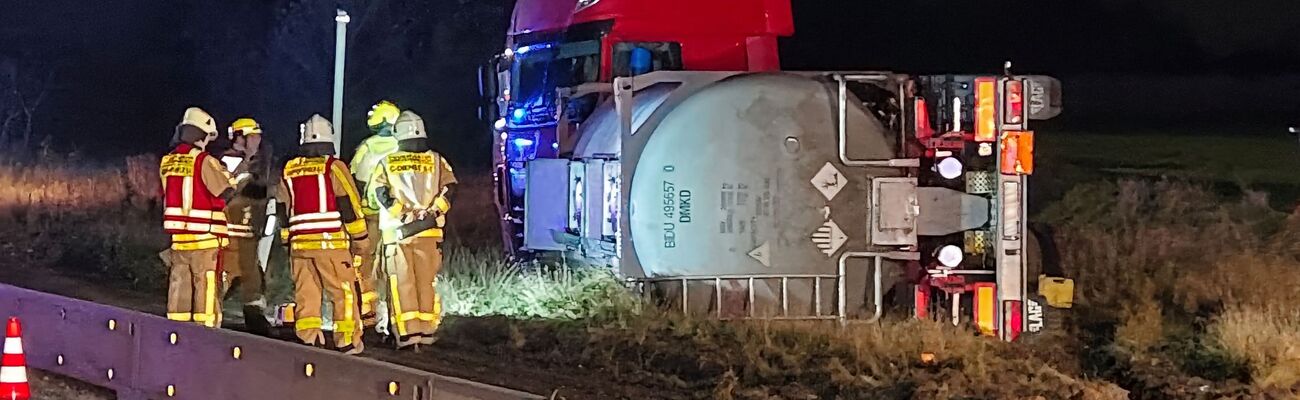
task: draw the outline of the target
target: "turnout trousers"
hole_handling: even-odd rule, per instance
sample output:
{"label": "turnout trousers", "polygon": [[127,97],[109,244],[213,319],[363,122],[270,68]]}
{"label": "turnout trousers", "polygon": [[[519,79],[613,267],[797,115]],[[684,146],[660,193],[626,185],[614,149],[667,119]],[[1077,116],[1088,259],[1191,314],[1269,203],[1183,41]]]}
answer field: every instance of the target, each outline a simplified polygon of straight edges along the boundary
{"label": "turnout trousers", "polygon": [[325,295],[329,298],[334,329],[333,338],[338,350],[346,352],[358,351],[364,346],[361,342],[362,331],[357,325],[360,318],[359,299],[355,291],[356,274],[352,266],[352,255],[345,249],[327,249],[323,250],[292,250],[290,255],[292,274],[295,285],[295,329],[297,337],[307,344],[321,346],[325,344],[322,328],[322,309]]}
{"label": "turnout trousers", "polygon": [[431,238],[415,237],[401,243],[385,245],[385,268],[389,315],[390,321],[399,340],[409,340],[413,338],[432,338],[441,320],[441,300],[436,291],[436,277],[442,267],[441,238]]}
{"label": "turnout trousers", "polygon": [[220,257],[220,248],[195,250],[170,250],[164,253],[164,259],[168,261],[170,269],[167,309],[167,316],[169,320],[190,322],[209,327],[220,327],[221,317],[220,291],[222,283],[219,279],[221,272]]}
{"label": "turnout trousers", "polygon": [[265,307],[263,271],[258,258],[258,238],[230,238],[230,243],[222,252],[223,267],[226,277],[226,287],[235,289],[237,298],[242,305],[249,306]]}
{"label": "turnout trousers", "polygon": [[[368,251],[364,251],[357,269],[361,298],[361,309],[362,317],[365,326],[374,326],[376,322],[377,285],[379,256],[382,246],[376,246]],[[369,233],[374,241],[378,241],[380,233],[378,225],[378,215],[367,215],[364,219]]]}

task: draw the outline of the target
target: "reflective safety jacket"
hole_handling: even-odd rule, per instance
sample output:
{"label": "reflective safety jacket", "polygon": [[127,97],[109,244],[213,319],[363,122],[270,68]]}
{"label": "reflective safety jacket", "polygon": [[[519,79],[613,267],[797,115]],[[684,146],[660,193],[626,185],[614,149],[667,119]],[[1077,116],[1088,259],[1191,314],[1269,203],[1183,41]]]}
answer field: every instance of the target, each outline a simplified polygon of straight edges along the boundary
{"label": "reflective safety jacket", "polygon": [[286,164],[277,194],[283,194],[280,201],[287,204],[288,218],[288,227],[280,233],[293,250],[349,249],[351,241],[367,240],[365,221],[360,218],[360,201],[349,170],[342,162],[331,156],[297,157]]}
{"label": "reflective safety jacket", "polygon": [[422,231],[409,237],[425,237],[442,238],[445,224],[445,214],[452,208],[447,196],[447,186],[457,182],[449,163],[440,155],[433,151],[415,152],[399,151],[384,157],[371,175],[371,181],[367,186],[373,191],[384,191],[391,200],[380,215],[380,228],[383,232],[383,243],[395,243],[404,238],[398,238],[397,229],[412,222],[413,216],[423,213],[436,218],[436,227]]}
{"label": "reflective safety jacket", "polygon": [[227,238],[227,223],[224,211],[226,204],[220,195],[231,188],[231,178],[220,161],[191,144],[181,144],[162,158],[160,165],[160,175],[163,193],[164,213],[163,223],[165,232],[172,235],[172,250],[196,250],[220,248]]}
{"label": "reflective safety jacket", "polygon": [[368,184],[371,180],[371,174],[383,158],[397,151],[398,147],[398,140],[392,136],[373,135],[362,142],[355,152],[350,164],[350,168],[355,177],[356,181],[366,185],[363,189],[364,198],[362,203],[364,215],[376,215],[382,207],[377,203],[373,191]]}

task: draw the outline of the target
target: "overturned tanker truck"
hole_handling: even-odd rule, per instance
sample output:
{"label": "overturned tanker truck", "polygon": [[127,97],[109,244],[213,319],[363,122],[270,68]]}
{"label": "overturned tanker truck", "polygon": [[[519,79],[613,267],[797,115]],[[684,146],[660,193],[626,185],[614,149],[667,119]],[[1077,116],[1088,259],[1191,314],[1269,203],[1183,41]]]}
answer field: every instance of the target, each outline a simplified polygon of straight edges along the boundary
{"label": "overturned tanker truck", "polygon": [[638,288],[689,313],[727,319],[877,320],[888,311],[971,326],[985,334],[1011,341],[1022,333],[1044,331],[1046,307],[1069,308],[1073,282],[1037,262],[1038,242],[1027,227],[1027,178],[1034,171],[1031,121],[1050,118],[1061,112],[1059,81],[1045,76],[1002,74],[917,76],[888,72],[779,72],[775,38],[793,33],[789,4],[782,0],[663,0],[519,0],[505,50],[482,70],[483,118],[493,124],[496,195],[506,247],[518,259],[551,255],[613,268]]}

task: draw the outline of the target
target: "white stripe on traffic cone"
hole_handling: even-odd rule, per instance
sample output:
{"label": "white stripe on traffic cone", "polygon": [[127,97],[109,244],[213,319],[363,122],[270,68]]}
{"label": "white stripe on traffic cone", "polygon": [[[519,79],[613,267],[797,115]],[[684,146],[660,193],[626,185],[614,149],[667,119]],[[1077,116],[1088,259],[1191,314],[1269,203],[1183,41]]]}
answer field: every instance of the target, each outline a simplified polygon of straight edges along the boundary
{"label": "white stripe on traffic cone", "polygon": [[21,337],[21,329],[18,319],[10,316],[7,326],[5,339],[3,347],[3,353],[0,357],[0,400],[27,400],[30,396],[30,390],[27,377],[25,357],[23,353]]}

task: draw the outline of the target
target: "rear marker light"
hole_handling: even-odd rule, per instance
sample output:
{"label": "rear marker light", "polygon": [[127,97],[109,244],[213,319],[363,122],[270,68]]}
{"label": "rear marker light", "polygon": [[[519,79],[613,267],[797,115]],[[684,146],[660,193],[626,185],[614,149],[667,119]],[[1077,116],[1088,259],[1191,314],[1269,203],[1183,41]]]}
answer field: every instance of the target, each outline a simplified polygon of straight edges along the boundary
{"label": "rear marker light", "polygon": [[995,314],[996,288],[995,284],[989,283],[978,283],[973,285],[975,298],[974,305],[974,314],[976,325],[981,334],[988,336],[992,336],[996,334]]}
{"label": "rear marker light", "polygon": [[1012,341],[1016,340],[1022,331],[1023,317],[1022,302],[1014,300],[1008,300],[1003,302],[1004,310],[1004,325],[1005,341]]}
{"label": "rear marker light", "polygon": [[1034,145],[1034,131],[1007,131],[1003,135],[1001,148],[1002,152],[1000,169],[1003,174],[1014,175],[1029,175],[1033,173],[1034,165],[1033,161]]}
{"label": "rear marker light", "polygon": [[1004,103],[1005,123],[1010,124],[1021,124],[1023,121],[1024,110],[1023,105],[1023,82],[1019,80],[1009,80],[1005,83],[1003,95]]}
{"label": "rear marker light", "polygon": [[914,124],[915,136],[923,143],[933,135],[933,130],[930,123],[930,119],[927,104],[923,98],[916,98],[914,104]]}
{"label": "rear marker light", "polygon": [[976,104],[975,109],[976,116],[975,121],[975,140],[979,142],[992,142],[996,140],[996,111],[995,107],[996,87],[996,82],[991,78],[978,78],[975,83]]}
{"label": "rear marker light", "polygon": [[914,285],[914,314],[917,319],[924,319],[928,318],[929,299],[930,295],[928,285]]}

